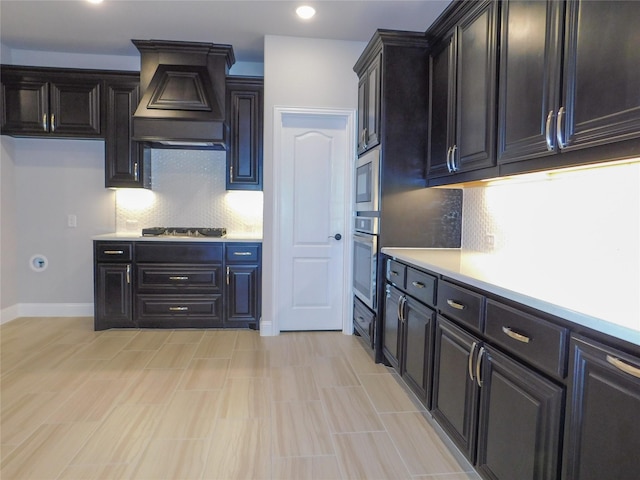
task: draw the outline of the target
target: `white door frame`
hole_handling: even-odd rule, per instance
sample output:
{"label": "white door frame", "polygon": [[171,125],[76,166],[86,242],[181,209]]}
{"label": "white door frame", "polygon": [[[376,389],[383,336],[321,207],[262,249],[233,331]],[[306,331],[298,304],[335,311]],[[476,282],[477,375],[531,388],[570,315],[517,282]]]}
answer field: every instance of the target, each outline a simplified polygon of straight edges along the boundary
{"label": "white door frame", "polygon": [[[317,117],[318,116],[331,116],[344,118],[346,122],[346,130],[347,138],[352,140],[347,143],[346,161],[343,166],[343,173],[345,181],[344,226],[342,243],[344,260],[342,271],[344,286],[343,304],[341,309],[343,317],[342,333],[347,334],[353,334],[352,317],[352,299],[351,295],[352,275],[352,258],[351,239],[353,231],[352,221],[353,211],[353,167],[356,149],[355,140],[355,109],[349,109],[307,108],[274,106],[273,131],[272,192],[279,192],[281,187],[281,176],[280,171],[282,164],[278,160],[282,154],[282,131],[283,119],[288,115]],[[272,297],[269,303],[272,311],[266,313],[271,321],[271,335],[278,335],[280,331],[277,308],[279,303],[277,287],[281,272],[280,266],[281,250],[280,227],[275,223],[280,219],[281,207],[279,194],[273,194],[273,209],[272,248],[270,253],[272,257],[272,268],[271,277],[262,280],[271,282]],[[262,333],[268,335],[268,330]]]}

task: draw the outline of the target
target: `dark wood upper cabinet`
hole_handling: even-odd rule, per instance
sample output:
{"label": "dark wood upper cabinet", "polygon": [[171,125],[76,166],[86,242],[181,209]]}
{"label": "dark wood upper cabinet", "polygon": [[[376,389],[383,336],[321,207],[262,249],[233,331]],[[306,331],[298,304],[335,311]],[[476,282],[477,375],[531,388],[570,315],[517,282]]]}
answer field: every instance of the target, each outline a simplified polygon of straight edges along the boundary
{"label": "dark wood upper cabinet", "polygon": [[106,79],[106,102],[105,157],[105,187],[114,187],[134,188],[139,187],[150,188],[150,150],[145,148],[143,144],[132,140],[133,129],[132,116],[139,102],[140,95],[139,78],[137,74],[125,75]]}
{"label": "dark wood upper cabinet", "polygon": [[561,36],[564,5],[560,1],[506,1],[501,3],[501,42],[499,80],[499,95],[498,163],[505,163],[554,154],[556,150],[556,128],[555,115],[559,108],[560,94],[560,62],[562,50]]}
{"label": "dark wood upper cabinet", "polygon": [[[479,170],[495,166],[495,142],[496,112],[495,105],[497,78],[496,70],[498,18],[498,4],[493,1],[484,1],[476,5],[443,37],[430,56],[430,119],[431,131],[428,156],[428,180],[439,177]],[[447,180],[441,183],[451,183]]]}
{"label": "dark wood upper cabinet", "polygon": [[99,75],[85,71],[65,69],[52,69],[28,67],[15,67],[2,65],[2,134],[22,136],[89,138],[104,138],[101,123],[101,97],[102,81]]}
{"label": "dark wood upper cabinet", "polygon": [[365,72],[360,76],[358,88],[358,140],[357,149],[359,154],[364,152],[376,146],[380,143],[380,136],[381,82],[382,78],[381,63],[381,54],[376,56],[372,59]]}
{"label": "dark wood upper cabinet", "polygon": [[566,1],[563,73],[563,100],[558,119],[559,131],[557,135],[561,149],[568,150],[610,143],[630,138],[640,138],[640,39],[638,35],[638,24],[640,20],[640,2],[630,1],[583,1]]}
{"label": "dark wood upper cabinet", "polygon": [[[572,1],[568,2],[506,1],[501,4],[502,20],[499,102],[499,127],[498,162],[504,166],[504,173],[509,173],[614,159],[619,156],[629,156],[628,151],[615,149],[585,151],[585,147],[597,147],[640,137],[640,50],[632,40],[636,35],[636,24],[640,14],[640,3],[624,1]],[[528,162],[523,165],[507,165],[553,155],[545,162]],[[630,145],[631,151],[640,152],[640,141]],[[580,154],[568,154],[581,149]]]}
{"label": "dark wood upper cabinet", "polygon": [[255,77],[227,77],[226,86],[226,104],[227,120],[230,130],[230,136],[227,147],[227,179],[226,186],[227,190],[262,190],[263,138],[263,97],[264,83],[263,78]]}

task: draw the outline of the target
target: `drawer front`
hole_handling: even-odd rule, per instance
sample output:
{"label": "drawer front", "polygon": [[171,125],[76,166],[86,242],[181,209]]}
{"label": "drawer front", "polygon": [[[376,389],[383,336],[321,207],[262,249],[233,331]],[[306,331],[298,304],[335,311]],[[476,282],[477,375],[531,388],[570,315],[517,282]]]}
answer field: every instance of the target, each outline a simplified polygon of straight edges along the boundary
{"label": "drawer front", "polygon": [[214,295],[188,296],[152,295],[136,295],[136,314],[138,326],[144,328],[194,328],[217,327],[222,326],[222,295]]}
{"label": "drawer front", "polygon": [[226,261],[230,263],[256,263],[260,261],[261,244],[234,244],[226,243]]}
{"label": "drawer front", "polygon": [[94,246],[95,248],[94,253],[96,262],[130,262],[133,257],[133,247],[132,243],[122,242],[95,242]]}
{"label": "drawer front", "polygon": [[411,268],[407,268],[406,277],[406,289],[407,293],[424,303],[430,306],[435,306],[435,294],[436,278],[433,276]]}
{"label": "drawer front", "polygon": [[165,242],[137,242],[135,247],[136,261],[142,263],[165,263],[169,262],[176,263],[222,263],[224,246],[223,243],[213,243]]}
{"label": "drawer front", "polygon": [[386,280],[403,289],[405,288],[405,283],[407,267],[405,265],[394,260],[387,260]]}
{"label": "drawer front", "polygon": [[484,302],[484,297],[479,294],[445,281],[438,282],[437,306],[441,313],[450,318],[458,321],[470,327],[478,332],[482,332],[482,322]]}
{"label": "drawer front", "polygon": [[564,378],[566,374],[568,330],[547,321],[492,300],[488,298],[486,310],[485,334],[492,342],[524,360],[532,365],[557,378]]}
{"label": "drawer front", "polygon": [[373,344],[374,339],[375,321],[375,314],[368,309],[358,298],[354,298],[354,302],[353,317],[354,325],[360,334],[368,340],[368,343]]}
{"label": "drawer front", "polygon": [[204,290],[212,292],[217,292],[221,291],[222,271],[220,267],[209,266],[207,267],[200,267],[189,265],[184,266],[171,264],[166,266],[146,265],[138,265],[137,272],[137,280],[138,290],[172,290],[179,291]]}

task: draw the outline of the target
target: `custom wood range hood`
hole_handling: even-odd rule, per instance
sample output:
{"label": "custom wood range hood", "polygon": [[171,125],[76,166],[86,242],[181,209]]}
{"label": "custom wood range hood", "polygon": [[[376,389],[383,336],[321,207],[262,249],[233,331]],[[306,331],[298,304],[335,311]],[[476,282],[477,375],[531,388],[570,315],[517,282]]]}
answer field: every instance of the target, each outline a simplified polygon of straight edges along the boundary
{"label": "custom wood range hood", "polygon": [[150,40],[131,40],[141,53],[141,71],[140,76],[141,100],[133,117],[133,139],[158,148],[188,148],[225,150],[229,127],[225,122],[225,80],[230,67],[236,62],[232,45],[206,43]]}

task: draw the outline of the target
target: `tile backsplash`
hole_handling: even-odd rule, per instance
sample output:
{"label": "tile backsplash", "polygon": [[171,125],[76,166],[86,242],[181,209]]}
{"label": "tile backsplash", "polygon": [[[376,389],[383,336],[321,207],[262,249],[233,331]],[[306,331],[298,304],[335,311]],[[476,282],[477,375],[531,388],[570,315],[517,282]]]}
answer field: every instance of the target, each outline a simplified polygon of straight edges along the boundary
{"label": "tile backsplash", "polygon": [[152,172],[152,190],[134,189],[119,189],[116,194],[116,232],[139,232],[142,228],[157,226],[186,227],[226,227],[229,234],[262,235],[263,199],[263,192],[245,191],[225,191],[226,167],[225,151],[207,151],[163,149],[154,149],[151,156]]}

